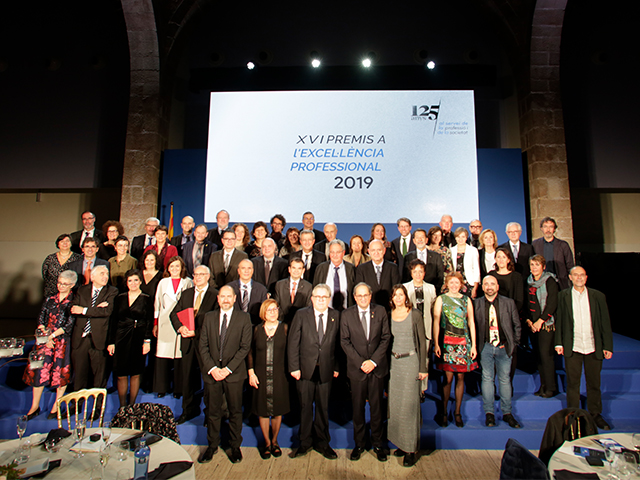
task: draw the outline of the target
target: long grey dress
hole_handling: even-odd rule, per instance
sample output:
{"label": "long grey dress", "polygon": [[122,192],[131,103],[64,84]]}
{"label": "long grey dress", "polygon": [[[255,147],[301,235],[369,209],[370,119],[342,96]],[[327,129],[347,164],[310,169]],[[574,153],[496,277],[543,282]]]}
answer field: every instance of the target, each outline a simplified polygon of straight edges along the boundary
{"label": "long grey dress", "polygon": [[391,330],[393,337],[393,352],[401,354],[416,350],[416,354],[398,359],[391,355],[391,362],[389,388],[389,404],[388,439],[400,449],[406,452],[417,452],[421,419],[420,414],[420,389],[421,383],[418,378],[419,370],[419,357],[417,351],[417,347],[414,343],[411,311],[403,321],[391,321]]}

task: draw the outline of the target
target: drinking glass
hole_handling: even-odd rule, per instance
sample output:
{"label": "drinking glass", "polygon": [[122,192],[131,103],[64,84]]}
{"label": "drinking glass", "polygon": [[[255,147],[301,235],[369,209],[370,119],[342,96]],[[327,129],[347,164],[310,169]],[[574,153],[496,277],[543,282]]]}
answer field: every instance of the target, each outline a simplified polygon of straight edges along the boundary
{"label": "drinking glass", "polygon": [[119,461],[126,461],[129,457],[129,450],[130,446],[128,441],[122,441],[118,443],[118,450],[116,458]]}
{"label": "drinking glass", "polygon": [[99,454],[100,462],[102,469],[102,478],[105,478],[104,469],[107,464],[109,460],[110,454],[110,446],[105,444],[101,446]]}
{"label": "drinking glass", "polygon": [[104,441],[105,445],[109,443],[109,440],[111,436],[111,426],[109,422],[105,422],[103,425],[102,430],[102,438]]}
{"label": "drinking glass", "polygon": [[28,419],[26,415],[23,415],[18,417],[16,425],[17,430],[17,434],[19,438],[19,442],[16,448],[13,453],[18,454],[21,448],[21,444],[23,436],[26,431],[27,427]]}
{"label": "drinking glass", "polygon": [[623,452],[619,460],[619,465],[618,469],[623,478],[637,478],[638,472],[638,463],[636,459],[635,453],[631,452]]}
{"label": "drinking glass", "polygon": [[608,478],[612,480],[619,480],[619,477],[613,473],[613,464],[616,458],[616,454],[615,450],[611,447],[609,446],[605,446],[605,457],[607,461],[609,464],[609,471]]}
{"label": "drinking glass", "polygon": [[[79,418],[74,429],[74,437],[78,445],[78,446],[84,437],[86,425],[85,421]],[[84,456],[84,453],[77,451],[74,456],[76,458],[80,458]]]}

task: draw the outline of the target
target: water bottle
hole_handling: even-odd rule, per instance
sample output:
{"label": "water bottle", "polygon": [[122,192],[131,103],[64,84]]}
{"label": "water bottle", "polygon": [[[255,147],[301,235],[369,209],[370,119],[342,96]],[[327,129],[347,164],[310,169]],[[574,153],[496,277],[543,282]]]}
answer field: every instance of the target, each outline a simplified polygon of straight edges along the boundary
{"label": "water bottle", "polygon": [[140,438],[140,442],[138,448],[134,451],[134,456],[135,463],[133,480],[148,480],[148,465],[149,461],[150,449],[146,444],[146,440],[144,436]]}

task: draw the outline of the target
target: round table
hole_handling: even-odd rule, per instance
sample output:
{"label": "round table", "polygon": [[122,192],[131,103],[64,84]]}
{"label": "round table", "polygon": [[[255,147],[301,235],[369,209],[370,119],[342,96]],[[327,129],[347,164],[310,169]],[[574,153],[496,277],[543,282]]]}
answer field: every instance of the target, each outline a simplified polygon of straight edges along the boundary
{"label": "round table", "polygon": [[589,465],[583,457],[569,453],[563,450],[573,451],[573,447],[577,446],[600,450],[605,450],[599,443],[595,442],[596,439],[609,438],[629,449],[634,450],[631,433],[614,433],[606,432],[595,435],[587,436],[571,441],[565,441],[561,447],[554,453],[547,466],[552,479],[555,470],[568,470],[581,473],[596,473],[602,478],[606,478],[609,473],[609,468],[606,460],[603,460],[604,467],[594,467]]}
{"label": "round table", "polygon": [[[31,448],[29,464],[35,460],[49,457],[53,461],[61,458],[62,462],[59,467],[55,468],[47,475],[46,479],[57,479],[72,480],[76,479],[87,480],[96,466],[100,468],[99,453],[86,453],[80,458],[74,458],[74,452],[68,450],[73,444],[72,437],[68,437],[64,441],[61,449],[56,453],[50,454],[41,446]],[[177,461],[192,461],[190,455],[182,446],[166,438],[150,445],[151,453],[149,459],[149,472],[155,469],[162,463]],[[140,432],[139,430],[112,428],[112,455],[105,467],[105,475],[103,480],[110,480],[115,479],[119,470],[126,469],[133,476],[134,466],[133,451],[126,461],[118,461],[114,458],[117,450],[117,444]],[[20,445],[16,439],[0,444],[0,451],[4,452],[0,458],[0,465],[7,464],[14,456],[13,451]],[[190,469],[172,478],[178,480],[195,480],[195,470],[193,465]],[[85,437],[101,432],[101,428],[87,428]],[[118,438],[113,439],[116,434],[122,435]],[[24,437],[23,441],[28,437]]]}

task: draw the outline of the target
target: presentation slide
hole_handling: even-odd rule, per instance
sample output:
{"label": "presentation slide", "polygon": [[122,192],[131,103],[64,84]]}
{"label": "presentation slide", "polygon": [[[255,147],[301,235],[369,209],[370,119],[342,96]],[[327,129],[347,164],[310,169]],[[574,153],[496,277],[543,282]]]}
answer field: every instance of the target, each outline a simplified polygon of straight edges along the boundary
{"label": "presentation slide", "polygon": [[291,91],[287,92],[215,92],[211,94],[205,201],[205,222],[213,222],[222,205],[233,203],[234,218],[240,221],[269,218],[278,211],[288,218],[299,218],[301,204],[313,211],[317,222],[354,223],[394,223],[400,215],[418,222],[437,223],[443,213],[451,214],[457,222],[468,222],[478,217],[478,184],[473,91]]}

